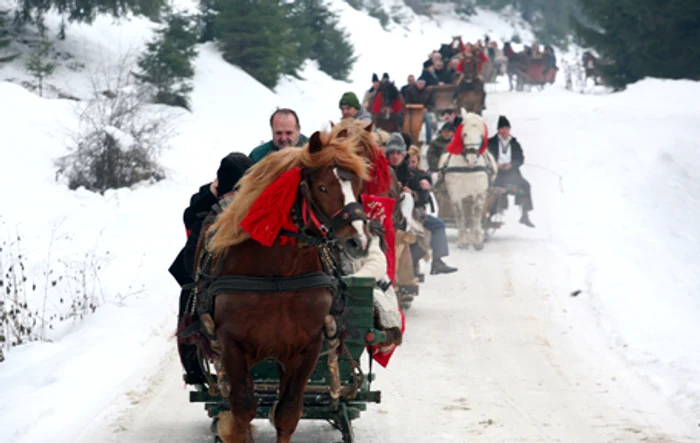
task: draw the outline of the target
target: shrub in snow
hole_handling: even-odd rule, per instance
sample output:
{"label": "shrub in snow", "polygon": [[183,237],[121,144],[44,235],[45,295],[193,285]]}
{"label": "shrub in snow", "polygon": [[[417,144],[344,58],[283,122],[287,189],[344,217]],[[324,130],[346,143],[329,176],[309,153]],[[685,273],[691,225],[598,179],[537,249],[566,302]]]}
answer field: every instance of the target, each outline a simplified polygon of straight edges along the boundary
{"label": "shrub in snow", "polygon": [[127,68],[129,64],[126,57],[114,72],[107,73],[104,81],[99,81],[99,77],[92,76],[93,88],[92,97],[82,109],[79,115],[79,128],[72,136],[69,153],[56,161],[59,175],[64,176],[70,189],[82,187],[92,191],[103,193],[107,190],[130,186],[143,181],[159,181],[165,177],[162,167],[157,163],[157,157],[169,139],[172,127],[165,116],[148,105],[148,93],[132,79]]}
{"label": "shrub in snow", "polygon": [[154,86],[152,98],[155,103],[177,106],[190,110],[189,101],[189,94],[193,88],[191,81],[195,74],[193,60],[197,54],[195,47],[197,43],[197,34],[196,23],[193,17],[182,13],[172,13],[167,18],[165,27],[156,31],[157,37],[147,44],[147,49],[141,56],[137,62],[142,72],[134,74],[140,82]]}
{"label": "shrub in snow", "polygon": [[[101,253],[90,251],[79,254],[69,254],[76,259],[67,260],[57,257],[54,250],[56,238],[54,230],[49,246],[47,257],[29,257],[23,247],[23,237],[17,232],[8,235],[8,239],[0,243],[0,362],[4,359],[5,350],[31,342],[51,340],[51,332],[61,324],[70,321],[79,321],[95,311],[104,300],[99,278],[100,272],[110,258],[109,251]],[[38,272],[32,271],[43,258],[45,266]],[[6,235],[10,231],[3,230]]]}

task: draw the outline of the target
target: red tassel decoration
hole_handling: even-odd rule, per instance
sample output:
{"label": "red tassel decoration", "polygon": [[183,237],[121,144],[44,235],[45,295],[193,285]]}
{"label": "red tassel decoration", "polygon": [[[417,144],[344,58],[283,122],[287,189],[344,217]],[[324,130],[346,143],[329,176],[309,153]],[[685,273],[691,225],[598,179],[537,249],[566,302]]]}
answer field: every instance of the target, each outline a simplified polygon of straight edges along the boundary
{"label": "red tassel decoration", "polygon": [[488,146],[488,139],[489,141],[488,134],[488,127],[485,123],[484,126],[484,132],[485,132],[484,136],[484,140],[482,146],[479,151],[479,155],[483,155],[486,150],[487,150]]}
{"label": "red tassel decoration", "polygon": [[241,228],[250,234],[251,238],[261,244],[269,247],[273,245],[282,229],[294,232],[298,232],[291,216],[291,211],[296,199],[301,178],[301,168],[295,168],[285,172],[265,189],[253,204],[245,217],[240,224]]}
{"label": "red tassel decoration", "polygon": [[388,162],[383,152],[377,146],[371,146],[370,159],[372,166],[370,173],[370,181],[365,182],[363,192],[363,194],[376,195],[389,195],[391,181]]}
{"label": "red tassel decoration", "polygon": [[453,155],[461,155],[463,152],[465,147],[464,146],[463,137],[462,139],[463,124],[459,124],[454,135],[452,140],[446,148],[447,152]]}

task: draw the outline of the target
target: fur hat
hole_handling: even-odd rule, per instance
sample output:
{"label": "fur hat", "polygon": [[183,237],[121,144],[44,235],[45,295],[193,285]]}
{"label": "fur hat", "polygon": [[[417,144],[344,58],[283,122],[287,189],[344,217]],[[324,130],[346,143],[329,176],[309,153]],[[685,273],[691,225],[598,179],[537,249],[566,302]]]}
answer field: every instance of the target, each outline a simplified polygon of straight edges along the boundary
{"label": "fur hat", "polygon": [[395,132],[390,135],[389,139],[386,144],[385,152],[387,155],[393,152],[398,152],[404,154],[406,153],[406,144],[403,137],[402,137],[401,133]]}
{"label": "fur hat", "polygon": [[220,166],[217,172],[218,185],[217,188],[217,196],[220,197],[232,191],[237,183],[243,176],[248,169],[254,164],[247,155],[239,152],[234,152],[229,154],[221,160]]}
{"label": "fur hat", "polygon": [[497,127],[499,129],[503,127],[511,127],[510,123],[506,117],[501,115],[498,120]]}
{"label": "fur hat", "polygon": [[351,92],[347,92],[343,94],[339,103],[339,107],[346,105],[355,108],[359,110],[361,107],[359,100],[355,93]]}
{"label": "fur hat", "polygon": [[375,73],[373,73],[372,76],[372,80],[373,84],[375,82],[379,82],[379,78],[377,74]]}

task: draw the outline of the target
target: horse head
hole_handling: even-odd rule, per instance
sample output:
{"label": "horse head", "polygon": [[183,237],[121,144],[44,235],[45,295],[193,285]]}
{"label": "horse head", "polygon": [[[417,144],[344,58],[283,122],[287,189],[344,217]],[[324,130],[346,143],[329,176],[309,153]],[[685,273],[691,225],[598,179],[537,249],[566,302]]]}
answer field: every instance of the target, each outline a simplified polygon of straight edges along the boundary
{"label": "horse head", "polygon": [[461,124],[461,130],[458,135],[461,135],[461,140],[464,147],[462,154],[466,161],[468,166],[472,167],[476,165],[478,160],[485,152],[484,146],[488,143],[486,125],[482,117],[475,113],[468,112],[462,107],[461,112],[462,123]]}
{"label": "horse head", "polygon": [[378,89],[381,94],[382,101],[381,106],[382,111],[384,114],[385,118],[389,118],[393,112],[393,104],[395,100],[399,94],[398,90],[394,84],[388,81],[386,81],[381,83]]}
{"label": "horse head", "polygon": [[[360,172],[337,161],[331,163],[302,169],[302,193],[304,200],[302,210],[304,224],[306,229],[322,236],[337,240],[347,254],[355,259],[367,255],[369,243],[369,234],[366,215],[360,200],[363,178],[360,174],[367,174],[364,169]],[[322,141],[320,133],[316,132],[311,136],[308,146],[309,155],[313,158],[325,156],[324,150],[331,149]],[[341,131],[334,136],[334,144],[347,143],[340,139],[347,138],[347,131]],[[352,160],[362,160],[353,152],[346,152],[347,157]]]}

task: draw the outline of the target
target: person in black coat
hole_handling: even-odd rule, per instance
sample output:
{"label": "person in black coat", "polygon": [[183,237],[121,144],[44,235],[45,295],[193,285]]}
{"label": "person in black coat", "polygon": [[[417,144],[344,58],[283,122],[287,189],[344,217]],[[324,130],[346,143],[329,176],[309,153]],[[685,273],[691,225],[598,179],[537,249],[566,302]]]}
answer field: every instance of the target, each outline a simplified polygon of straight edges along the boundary
{"label": "person in black coat", "polygon": [[[221,160],[216,179],[212,182],[201,186],[198,192],[190,197],[190,205],[184,210],[183,219],[187,236],[186,243],[170,266],[169,271],[181,287],[185,286],[194,282],[195,255],[203,222],[215,204],[231,193],[239,180],[253,163],[246,154],[235,152],[229,154]],[[178,344],[182,364],[187,374],[187,382],[193,384],[203,383],[205,380],[196,357],[196,349],[194,345]],[[180,323],[187,307],[190,290],[182,289],[180,295],[178,317],[178,324]]]}
{"label": "person in black coat", "polygon": [[510,135],[511,124],[505,116],[499,116],[498,125],[498,134],[490,138],[488,142],[488,150],[495,158],[499,166],[499,171],[494,186],[515,185],[522,189],[526,195],[522,197],[516,196],[516,205],[520,205],[522,210],[521,223],[529,227],[535,227],[529,217],[529,213],[533,208],[531,193],[531,188],[529,182],[525,180],[520,171],[520,167],[524,164],[524,156],[522,148],[516,138]]}
{"label": "person in black coat", "polygon": [[[386,145],[385,152],[389,163],[396,173],[398,179],[404,188],[408,188],[414,196],[415,207],[423,207],[431,202],[430,190],[432,186],[432,180],[430,174],[411,167],[408,161],[406,137],[399,133],[391,133]],[[432,254],[431,274],[455,273],[458,269],[447,265],[443,260],[449,253],[447,238],[444,223],[436,217],[427,214],[422,221],[424,228],[431,232],[431,246]],[[411,247],[415,267],[418,262],[415,258],[424,255],[416,253],[415,249],[418,245],[414,243]]]}

